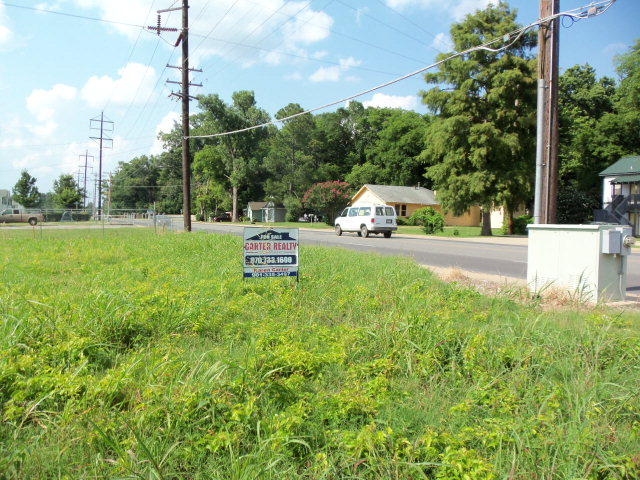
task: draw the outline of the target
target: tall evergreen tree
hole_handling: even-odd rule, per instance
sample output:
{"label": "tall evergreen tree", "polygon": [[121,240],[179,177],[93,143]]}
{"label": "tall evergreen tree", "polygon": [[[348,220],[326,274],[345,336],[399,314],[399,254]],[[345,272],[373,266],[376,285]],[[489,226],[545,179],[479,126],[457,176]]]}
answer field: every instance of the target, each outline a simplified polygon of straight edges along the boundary
{"label": "tall evergreen tree", "polygon": [[[423,93],[423,101],[435,115],[427,136],[423,157],[429,164],[426,175],[430,179],[445,210],[460,214],[476,204],[483,207],[483,235],[491,235],[490,210],[497,205],[504,205],[509,216],[520,203],[530,201],[535,163],[535,148],[536,64],[531,52],[536,40],[532,32],[515,39],[515,43],[504,50],[486,49],[476,49],[441,64],[438,72],[425,74],[426,82],[437,86]],[[452,26],[450,33],[456,51],[461,52],[494,40],[505,41],[504,37],[520,28],[516,21],[516,13],[503,1],[468,16],[461,22]],[[452,54],[448,53],[439,55],[439,60],[443,60]]]}

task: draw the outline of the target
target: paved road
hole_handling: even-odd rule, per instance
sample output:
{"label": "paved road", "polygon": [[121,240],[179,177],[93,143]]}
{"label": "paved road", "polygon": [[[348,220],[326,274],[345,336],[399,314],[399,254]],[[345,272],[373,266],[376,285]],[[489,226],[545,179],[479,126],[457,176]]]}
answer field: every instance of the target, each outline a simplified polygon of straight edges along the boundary
{"label": "paved road", "polygon": [[[527,253],[528,243],[526,237],[460,238],[440,238],[398,234],[389,239],[379,236],[363,238],[353,234],[344,234],[339,237],[330,229],[324,230],[308,229],[300,228],[300,244],[305,245],[317,245],[346,248],[361,251],[369,251],[387,255],[410,256],[419,264],[436,267],[457,268],[461,270],[510,278],[526,280],[527,268]],[[640,295],[640,250],[636,249],[628,259],[627,294],[635,296]],[[196,223],[191,227],[195,230],[241,235],[243,226],[227,224],[214,224]]]}
{"label": "paved road", "polygon": [[[389,239],[375,235],[365,238],[346,233],[339,237],[330,229],[322,230],[300,228],[300,244],[305,245],[316,245],[346,248],[365,252],[369,251],[385,255],[410,256],[419,264],[438,267],[452,267],[464,270],[524,279],[526,278],[527,247],[525,238],[513,239],[509,243],[496,241],[477,241],[477,239],[457,239],[426,237],[400,234],[394,235]],[[242,226],[227,224],[203,224],[199,223],[192,226],[193,231],[207,231],[241,235]]]}

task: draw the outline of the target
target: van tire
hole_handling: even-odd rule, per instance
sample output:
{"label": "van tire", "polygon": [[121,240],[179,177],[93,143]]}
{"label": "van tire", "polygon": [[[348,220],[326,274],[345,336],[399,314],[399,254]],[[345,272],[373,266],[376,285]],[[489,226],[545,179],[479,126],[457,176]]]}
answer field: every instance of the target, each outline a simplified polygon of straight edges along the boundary
{"label": "van tire", "polygon": [[342,230],[339,224],[337,225],[335,225],[335,232],[337,236],[341,236],[342,234]]}
{"label": "van tire", "polygon": [[391,238],[392,232],[390,231],[385,231],[384,233],[384,237],[387,238]]}
{"label": "van tire", "polygon": [[362,225],[360,229],[360,232],[362,237],[367,238],[369,234],[369,232],[366,226],[367,225]]}

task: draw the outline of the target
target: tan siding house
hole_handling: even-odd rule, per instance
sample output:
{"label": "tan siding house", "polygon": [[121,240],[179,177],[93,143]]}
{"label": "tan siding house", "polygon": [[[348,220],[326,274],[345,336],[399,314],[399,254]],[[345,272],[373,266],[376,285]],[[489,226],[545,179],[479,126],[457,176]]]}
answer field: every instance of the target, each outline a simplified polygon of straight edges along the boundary
{"label": "tan siding house", "polygon": [[[412,187],[379,185],[365,184],[352,198],[351,205],[365,204],[369,203],[374,204],[386,204],[394,206],[396,212],[399,217],[408,218],[417,210],[424,207],[431,207],[438,211],[442,211],[441,205],[438,202],[434,191],[421,187]],[[481,214],[479,207],[474,207],[460,217],[445,213],[445,223],[449,226],[480,226]]]}

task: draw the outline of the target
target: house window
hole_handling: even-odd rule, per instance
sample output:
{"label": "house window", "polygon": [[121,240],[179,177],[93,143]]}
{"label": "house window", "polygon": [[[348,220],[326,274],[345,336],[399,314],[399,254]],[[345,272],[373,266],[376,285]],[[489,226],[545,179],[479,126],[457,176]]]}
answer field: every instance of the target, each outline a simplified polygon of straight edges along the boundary
{"label": "house window", "polygon": [[622,193],[622,188],[621,184],[611,184],[612,188],[612,197],[623,194]]}
{"label": "house window", "polygon": [[407,211],[407,205],[405,204],[397,204],[396,206],[395,204],[396,214],[397,216],[401,216],[406,217]]}

